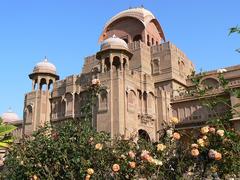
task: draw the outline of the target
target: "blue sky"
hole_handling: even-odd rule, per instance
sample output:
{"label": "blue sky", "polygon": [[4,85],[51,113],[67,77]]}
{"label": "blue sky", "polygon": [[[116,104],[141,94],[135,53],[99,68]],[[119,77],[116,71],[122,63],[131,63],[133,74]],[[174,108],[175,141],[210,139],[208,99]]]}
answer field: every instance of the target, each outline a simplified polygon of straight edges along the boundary
{"label": "blue sky", "polygon": [[0,115],[10,107],[22,117],[24,94],[31,90],[31,80],[28,79],[28,75],[32,70],[35,64],[45,57],[46,55],[50,61],[56,65],[60,77],[63,78],[69,75],[80,73],[83,63],[84,57],[93,54],[99,50],[98,38],[106,21],[117,13],[130,7],[143,6],[151,11],[158,19],[165,33],[166,39],[173,42],[176,46],[183,50],[194,63],[197,69],[210,70],[233,65],[240,64],[240,54],[233,51],[240,46],[240,36],[236,35],[228,36],[228,30],[231,26],[240,25],[240,16],[239,12],[240,0],[91,0],[87,1],[79,0],[43,0],[39,1],[27,0],[0,0],[0,61],[1,65],[0,76]]}

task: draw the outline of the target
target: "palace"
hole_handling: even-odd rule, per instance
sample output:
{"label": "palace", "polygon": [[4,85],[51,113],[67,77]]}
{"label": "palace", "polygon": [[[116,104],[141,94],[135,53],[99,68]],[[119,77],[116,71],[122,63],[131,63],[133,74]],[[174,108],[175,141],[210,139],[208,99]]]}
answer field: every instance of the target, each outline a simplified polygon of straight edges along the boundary
{"label": "palace", "polygon": [[[81,74],[71,75],[64,79],[60,79],[55,66],[46,59],[36,65],[29,77],[32,81],[32,91],[25,95],[24,108],[24,134],[30,134],[46,122],[54,123],[68,119],[75,118],[81,118],[81,108],[86,101],[86,88],[96,77],[107,89],[100,92],[96,110],[93,111],[93,126],[99,131],[105,131],[111,134],[111,136],[122,135],[127,138],[134,132],[143,135],[153,141],[158,139],[158,131],[162,129],[164,122],[168,122],[171,117],[178,117],[180,121],[179,128],[189,128],[200,126],[209,118],[215,116],[212,112],[201,105],[198,97],[188,95],[182,92],[195,88],[189,77],[195,68],[191,60],[178,48],[173,44],[166,40],[163,30],[159,22],[151,12],[143,8],[132,8],[123,11],[111,18],[105,25],[99,39],[101,46],[98,52],[86,58]],[[218,79],[219,71],[215,70],[204,73],[206,74],[201,81],[201,85],[212,85],[212,95],[217,96],[223,96],[229,99],[232,106],[240,102],[240,100],[229,94],[223,93],[222,89],[218,87]],[[221,70],[225,78],[229,81],[229,85],[233,88],[240,88],[240,65],[229,67]],[[233,115],[233,121],[236,128],[240,128],[240,117],[237,115]],[[220,103],[216,110],[219,113],[223,113],[227,107]]]}

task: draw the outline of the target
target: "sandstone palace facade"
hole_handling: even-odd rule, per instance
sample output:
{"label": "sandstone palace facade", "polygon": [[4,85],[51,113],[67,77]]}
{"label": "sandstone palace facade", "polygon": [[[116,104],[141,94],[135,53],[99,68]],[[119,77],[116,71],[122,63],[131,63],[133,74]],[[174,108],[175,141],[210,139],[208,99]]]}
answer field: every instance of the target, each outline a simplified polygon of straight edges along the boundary
{"label": "sandstone palace facade", "polygon": [[[107,22],[99,39],[101,46],[99,52],[86,58],[81,74],[73,75],[60,80],[55,66],[46,59],[36,65],[29,76],[32,81],[32,91],[25,95],[24,108],[24,133],[29,134],[47,121],[53,123],[65,120],[71,118],[81,118],[81,108],[86,100],[86,88],[94,78],[98,78],[107,89],[100,92],[97,105],[97,109],[93,112],[93,126],[99,131],[105,131],[110,133],[112,137],[116,135],[122,135],[128,137],[134,132],[147,135],[153,141],[158,139],[158,131],[161,129],[164,122],[168,122],[171,117],[178,117],[180,121],[179,128],[189,128],[200,126],[210,117],[215,116],[212,112],[201,105],[198,97],[190,96],[180,92],[179,89],[184,90],[194,88],[189,76],[194,69],[194,65],[182,51],[170,42],[165,40],[164,32],[159,22],[150,11],[143,8],[132,8],[121,12],[113,17]],[[235,98],[230,94],[223,93],[222,89],[218,87],[218,71],[214,70],[206,73],[205,77],[201,80],[201,84],[213,86],[212,95],[219,96],[228,97],[232,105],[239,103],[239,99]],[[240,88],[240,65],[225,68],[223,72],[224,77],[229,81],[229,85],[233,88]],[[234,114],[233,121],[235,126],[239,128],[240,117]],[[216,108],[219,113],[224,112],[227,107],[221,104]]]}

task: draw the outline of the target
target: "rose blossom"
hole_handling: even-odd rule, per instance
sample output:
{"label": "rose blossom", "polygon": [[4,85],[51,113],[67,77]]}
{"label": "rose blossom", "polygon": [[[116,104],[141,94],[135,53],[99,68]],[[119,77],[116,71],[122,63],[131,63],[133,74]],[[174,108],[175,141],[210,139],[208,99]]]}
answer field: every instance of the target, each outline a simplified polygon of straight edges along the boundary
{"label": "rose blossom", "polygon": [[93,79],[92,81],[92,85],[99,85],[100,84],[100,80],[98,79]]}
{"label": "rose blossom", "polygon": [[209,131],[209,126],[206,126],[201,128],[201,133],[203,134],[207,134]]}
{"label": "rose blossom", "polygon": [[173,139],[178,140],[181,138],[180,134],[176,132],[174,132],[173,135]]}
{"label": "rose blossom", "polygon": [[157,147],[157,151],[164,151],[166,148],[167,147],[163,144],[158,144]]}
{"label": "rose blossom", "polygon": [[215,155],[215,160],[217,160],[217,161],[222,159],[222,154],[218,152],[216,152]]}
{"label": "rose blossom", "polygon": [[214,159],[215,157],[216,151],[212,149],[210,149],[208,153],[208,155],[210,159]]}
{"label": "rose blossom", "polygon": [[205,143],[203,139],[201,138],[200,137],[197,141],[198,144],[202,147],[206,146],[205,145]]}
{"label": "rose blossom", "polygon": [[129,151],[128,154],[130,158],[134,159],[135,157],[135,153],[133,151]]}
{"label": "rose blossom", "polygon": [[153,163],[156,165],[161,166],[163,165],[163,162],[157,159],[153,159]]}
{"label": "rose blossom", "polygon": [[215,134],[216,130],[214,127],[210,127],[209,129],[209,133],[210,132],[214,134]]}
{"label": "rose blossom", "polygon": [[192,156],[197,157],[199,154],[199,150],[195,148],[191,150],[191,152]]}
{"label": "rose blossom", "polygon": [[172,116],[171,121],[173,124],[178,124],[179,123],[179,119],[177,117],[173,117]]}
{"label": "rose blossom", "polygon": [[85,178],[85,180],[90,180],[91,176],[92,175],[87,174]]}
{"label": "rose blossom", "polygon": [[130,168],[134,169],[136,166],[136,162],[129,162],[129,164]]}
{"label": "rose blossom", "polygon": [[88,168],[87,170],[87,174],[92,175],[94,174],[94,170],[92,168]]}
{"label": "rose blossom", "polygon": [[223,137],[224,135],[224,130],[217,130],[217,132],[216,132],[219,136]]}
{"label": "rose blossom", "polygon": [[101,143],[97,143],[95,146],[95,149],[98,150],[102,150],[103,146]]}
{"label": "rose blossom", "polygon": [[120,170],[120,166],[118,164],[114,164],[112,167],[112,169],[114,172],[118,172]]}

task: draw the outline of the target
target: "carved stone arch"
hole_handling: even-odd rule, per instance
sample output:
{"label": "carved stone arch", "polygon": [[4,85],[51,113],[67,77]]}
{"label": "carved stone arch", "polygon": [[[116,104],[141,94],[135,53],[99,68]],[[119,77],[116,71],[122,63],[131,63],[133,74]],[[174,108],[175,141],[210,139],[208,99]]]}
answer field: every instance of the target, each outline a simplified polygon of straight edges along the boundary
{"label": "carved stone arch", "polygon": [[69,93],[69,92],[65,94],[66,104],[66,115],[68,116],[72,115],[72,111],[74,107],[73,106],[73,93]]}
{"label": "carved stone arch", "polygon": [[219,82],[217,78],[213,77],[208,77],[201,79],[200,84],[200,85],[207,88],[218,88],[219,86]]}
{"label": "carved stone arch", "polygon": [[26,123],[32,123],[33,119],[33,107],[30,103],[25,109],[25,110],[26,115],[25,113]]}
{"label": "carved stone arch", "polygon": [[107,111],[108,109],[108,91],[104,89],[103,91],[102,89],[99,93],[98,103],[99,111]]}
{"label": "carved stone arch", "polygon": [[152,67],[152,74],[158,74],[160,71],[160,60],[158,59],[153,59],[151,63]]}
{"label": "carved stone arch", "polygon": [[136,107],[136,99],[137,101],[136,96],[136,92],[132,89],[131,89],[127,91],[127,96],[128,110],[131,111],[135,111]]}
{"label": "carved stone arch", "polygon": [[147,105],[148,111],[151,115],[151,113],[155,113],[155,97],[153,92],[148,92],[147,95]]}
{"label": "carved stone arch", "polygon": [[148,142],[150,142],[150,137],[147,131],[143,129],[139,129],[138,131],[138,135],[140,141],[142,139]]}
{"label": "carved stone arch", "polygon": [[45,78],[41,78],[40,81],[40,90],[44,90],[43,91],[47,90],[47,79]]}
{"label": "carved stone arch", "polygon": [[112,65],[113,69],[115,67],[114,71],[115,70],[119,70],[121,67],[121,61],[119,56],[115,56],[114,55],[112,64],[113,66]]}

